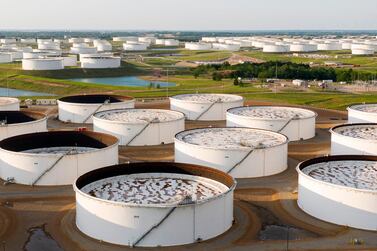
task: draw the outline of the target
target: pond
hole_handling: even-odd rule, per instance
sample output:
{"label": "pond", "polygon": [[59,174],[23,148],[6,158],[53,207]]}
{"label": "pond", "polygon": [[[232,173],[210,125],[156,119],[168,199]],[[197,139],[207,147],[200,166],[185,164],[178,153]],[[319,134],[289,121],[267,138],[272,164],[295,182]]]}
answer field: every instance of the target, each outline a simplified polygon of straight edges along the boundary
{"label": "pond", "polygon": [[53,94],[43,93],[30,91],[20,90],[8,88],[0,88],[0,96],[18,97],[27,96],[54,96]]}
{"label": "pond", "polygon": [[172,87],[176,86],[176,84],[168,82],[153,81],[147,81],[137,77],[124,76],[122,77],[115,77],[93,78],[79,78],[69,79],[77,82],[81,82],[95,84],[101,84],[115,86],[119,86],[140,87],[149,87],[151,83],[152,83],[154,87],[158,86],[162,88],[167,87]]}

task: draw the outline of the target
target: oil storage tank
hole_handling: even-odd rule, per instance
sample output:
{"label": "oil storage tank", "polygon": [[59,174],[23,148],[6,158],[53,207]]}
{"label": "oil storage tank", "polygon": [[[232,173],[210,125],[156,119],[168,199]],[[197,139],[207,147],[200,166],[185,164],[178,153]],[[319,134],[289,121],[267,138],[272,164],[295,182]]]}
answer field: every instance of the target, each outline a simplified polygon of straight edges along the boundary
{"label": "oil storage tank", "polygon": [[250,178],[267,176],[276,174],[282,172],[287,169],[288,140],[286,136],[275,132],[258,129],[248,128],[202,128],[184,131],[177,134],[175,138],[175,161],[177,162],[197,164],[212,167],[227,173],[236,178]]}
{"label": "oil storage tank", "polygon": [[126,164],[102,168],[85,174],[77,179],[74,185],[74,189],[76,193],[76,224],[79,230],[92,238],[110,243],[135,247],[157,247],[189,244],[213,238],[225,232],[232,226],[233,216],[233,194],[236,183],[232,177],[217,170],[205,167],[187,164],[162,162],[152,163],[154,162]]}
{"label": "oil storage tank", "polygon": [[63,97],[56,102],[58,102],[59,120],[64,122],[79,123],[92,123],[92,115],[97,112],[102,111],[115,109],[130,108],[134,108],[135,101],[132,97],[126,96],[115,95],[97,94],[92,94],[88,95],[79,95]]}
{"label": "oil storage tank", "polygon": [[246,107],[238,107],[227,110],[227,127],[243,127],[258,128],[282,133],[288,137],[290,141],[304,140],[312,138],[315,136],[315,122],[317,114],[310,110],[292,107],[272,106],[250,106]]}
{"label": "oil storage tank", "polygon": [[64,59],[62,58],[34,58],[32,59],[23,59],[22,62],[22,69],[25,70],[60,70],[64,69]]}
{"label": "oil storage tank", "polygon": [[241,96],[226,94],[183,94],[170,97],[170,106],[171,110],[179,111],[185,114],[188,120],[225,120],[226,116],[226,111],[231,108],[243,105],[244,100]]}
{"label": "oil storage tank", "polygon": [[377,231],[377,156],[345,155],[339,155],[333,156],[317,158],[305,161],[301,163],[297,166],[298,177],[298,204],[301,209],[313,217],[329,222],[340,225],[362,229]]}
{"label": "oil storage tank", "polygon": [[120,145],[129,146],[133,146],[156,145],[173,143],[175,134],[185,129],[185,117],[183,113],[168,110],[154,109],[119,109],[115,110],[103,111],[93,114],[93,125],[94,131],[106,133],[116,136],[120,141]]}
{"label": "oil storage tank", "polygon": [[0,140],[10,137],[18,135],[36,132],[40,132],[47,131],[47,118],[44,114],[36,112],[26,111],[0,111]]}
{"label": "oil storage tank", "polygon": [[90,56],[86,57],[80,58],[81,62],[81,68],[88,69],[88,68],[95,69],[114,68],[119,68],[121,64],[121,59],[120,57],[106,56]]}
{"label": "oil storage tank", "polygon": [[16,136],[5,139],[0,142],[0,166],[1,178],[8,181],[28,185],[67,185],[72,184],[77,177],[92,170],[109,165],[113,165],[118,163],[118,139],[112,136],[100,133],[90,132],[66,131],[53,131],[49,132],[45,132],[26,134]]}
{"label": "oil storage tank", "polygon": [[348,112],[348,123],[377,123],[377,104],[356,104],[358,105],[353,105],[347,108]]}
{"label": "oil storage tank", "polygon": [[0,97],[0,111],[16,111],[20,110],[20,100],[16,98],[8,97]]}
{"label": "oil storage tank", "polygon": [[330,131],[331,133],[331,155],[377,155],[377,124],[369,123],[362,123],[360,124],[346,124],[333,127]]}

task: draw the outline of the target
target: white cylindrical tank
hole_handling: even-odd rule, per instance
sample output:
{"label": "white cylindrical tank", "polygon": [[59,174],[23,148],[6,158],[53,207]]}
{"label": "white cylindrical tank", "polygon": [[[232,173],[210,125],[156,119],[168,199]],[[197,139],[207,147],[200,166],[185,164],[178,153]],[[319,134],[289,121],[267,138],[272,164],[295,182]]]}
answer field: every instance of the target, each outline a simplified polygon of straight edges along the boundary
{"label": "white cylindrical tank", "polygon": [[290,107],[268,106],[250,106],[248,107],[238,107],[228,110],[226,117],[228,127],[244,127],[265,129],[281,133],[287,136],[290,141],[304,140],[312,138],[315,136],[315,122],[317,114],[310,110],[300,108]]}
{"label": "white cylindrical tank", "polygon": [[268,53],[284,53],[289,51],[289,46],[281,45],[264,45],[263,50],[263,52]]}
{"label": "white cylindrical tank", "polygon": [[115,95],[97,94],[93,94],[89,95],[84,95],[70,96],[64,97],[58,100],[59,120],[64,122],[79,123],[92,123],[92,115],[97,112],[110,110],[115,109],[134,108],[135,101],[132,97]]}
{"label": "white cylindrical tank", "polygon": [[156,38],[152,37],[140,37],[139,36],[138,41],[142,43],[146,43],[150,45],[151,44],[155,44]]}
{"label": "white cylindrical tank", "polygon": [[275,132],[258,129],[248,128],[203,128],[197,129],[189,130],[178,133],[175,138],[175,162],[196,164],[211,167],[227,173],[236,178],[250,178],[267,176],[277,174],[283,172],[287,167],[288,145],[288,140],[286,136]]}
{"label": "white cylindrical tank", "polygon": [[346,124],[333,127],[330,131],[331,133],[331,155],[377,155],[377,124],[369,124],[365,123],[363,124]]}
{"label": "white cylindrical tank", "polygon": [[377,123],[377,104],[357,104],[359,105],[354,105],[347,108],[348,112],[348,123]]}
{"label": "white cylindrical tank", "polygon": [[118,163],[118,142],[117,138],[105,134],[90,132],[66,131],[52,131],[50,132],[45,132],[25,134],[5,139],[0,142],[0,170],[2,180],[12,180],[17,183],[28,185],[71,185],[80,175],[107,165],[113,165]]}
{"label": "white cylindrical tank", "polygon": [[26,44],[31,44],[36,43],[36,39],[34,38],[23,38],[25,39],[21,39],[20,42]]}
{"label": "white cylindrical tank", "polygon": [[75,55],[69,55],[65,56],[62,56],[63,60],[64,67],[72,67],[77,66],[77,56]]}
{"label": "white cylindrical tank", "polygon": [[100,52],[108,51],[112,51],[112,46],[109,42],[105,41],[106,42],[101,41],[101,42],[95,44],[95,47],[97,47],[97,51]]}
{"label": "white cylindrical tank", "polygon": [[376,181],[377,173],[377,156],[345,155],[336,156],[324,157],[313,159],[300,163],[297,168],[298,176],[298,204],[301,209],[310,215],[321,220],[344,226],[376,231],[377,229],[377,185]]}
{"label": "white cylindrical tank", "polygon": [[186,119],[191,120],[225,120],[226,116],[226,111],[231,108],[235,107],[242,106],[244,101],[243,97],[235,95],[225,94],[183,94],[170,97],[170,106],[171,110],[180,111],[186,115]]}
{"label": "white cylindrical tank", "polygon": [[44,42],[42,43],[38,43],[38,49],[41,50],[60,50],[60,43],[56,42]]}
{"label": "white cylindrical tank", "polygon": [[80,59],[81,61],[81,68],[92,68],[96,69],[107,68],[119,68],[121,64],[121,59],[120,57],[100,56],[93,56],[91,57],[85,57]]}
{"label": "white cylindrical tank", "polygon": [[225,44],[217,43],[213,43],[212,46],[213,49],[218,50],[235,51],[239,51],[240,49],[240,45],[238,44]]}
{"label": "white cylindrical tank", "polygon": [[147,50],[148,46],[148,44],[144,43],[124,43],[123,46],[123,50],[128,51],[142,51]]}
{"label": "white cylindrical tank", "polygon": [[318,50],[323,51],[338,50],[342,50],[342,45],[339,43],[322,43],[318,44]]}
{"label": "white cylindrical tank", "polygon": [[[76,225],[81,232],[93,238],[110,243],[135,247],[156,247],[188,244],[213,238],[225,232],[232,226],[233,216],[233,194],[236,183],[232,177],[217,170],[205,167],[178,163],[158,162],[156,163],[138,163],[126,164],[99,169],[86,174],[77,179],[74,186],[76,194]],[[137,189],[126,189],[130,187],[137,187]]]}
{"label": "white cylindrical tank", "polygon": [[212,49],[212,45],[209,43],[199,43],[187,42],[189,43],[185,43],[185,49],[192,50],[210,50]]}
{"label": "white cylindrical tank", "polygon": [[0,111],[0,140],[18,135],[30,133],[47,131],[47,118],[44,114],[35,112],[25,111]]}
{"label": "white cylindrical tank", "polygon": [[12,62],[12,57],[11,53],[4,53],[0,52],[0,63],[8,63]]}
{"label": "white cylindrical tank", "polygon": [[290,49],[288,49],[292,52],[310,52],[317,51],[318,49],[316,44],[290,44]]}
{"label": "white cylindrical tank", "polygon": [[68,42],[71,43],[84,43],[85,41],[85,39],[83,38],[69,38]]}
{"label": "white cylindrical tank", "polygon": [[71,47],[70,52],[70,53],[75,54],[90,54],[97,53],[97,48],[95,47]]}
{"label": "white cylindrical tank", "polygon": [[2,38],[1,40],[0,38],[0,43],[3,44],[15,44],[17,42],[16,38]]}
{"label": "white cylindrical tank", "polygon": [[93,130],[97,132],[107,133],[115,136],[120,140],[120,145],[131,146],[135,146],[156,145],[173,143],[175,134],[185,129],[185,117],[183,113],[168,110],[154,109],[120,109],[116,110],[112,110],[99,112],[93,115]]}
{"label": "white cylindrical tank", "polygon": [[16,98],[8,97],[0,97],[0,111],[19,111],[20,109],[20,100]]}
{"label": "white cylindrical tank", "polygon": [[164,45],[167,46],[179,46],[179,41],[174,39],[167,39],[164,41]]}
{"label": "white cylindrical tank", "polygon": [[126,36],[128,37],[113,37],[113,41],[117,42],[121,42],[132,41],[136,42],[138,41],[138,37],[130,36]]}
{"label": "white cylindrical tank", "polygon": [[355,55],[373,55],[375,51],[374,50],[360,49],[352,49],[352,54]]}
{"label": "white cylindrical tank", "polygon": [[64,59],[62,58],[39,58],[37,59],[23,59],[22,62],[22,69],[25,70],[60,70],[64,69]]}

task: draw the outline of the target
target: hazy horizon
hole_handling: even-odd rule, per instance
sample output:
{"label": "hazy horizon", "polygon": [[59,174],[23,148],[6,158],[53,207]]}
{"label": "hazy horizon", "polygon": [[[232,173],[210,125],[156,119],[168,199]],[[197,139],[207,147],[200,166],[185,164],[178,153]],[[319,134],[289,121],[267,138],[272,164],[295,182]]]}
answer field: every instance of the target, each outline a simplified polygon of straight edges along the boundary
{"label": "hazy horizon", "polygon": [[362,0],[356,3],[352,0],[319,0],[313,1],[287,0],[283,1],[275,0],[254,1],[246,0],[235,0],[231,2],[227,0],[208,0],[204,1],[194,0],[179,3],[173,0],[163,0],[155,1],[141,0],[130,3],[123,0],[109,0],[101,2],[83,0],[79,1],[65,0],[63,5],[59,2],[48,0],[39,0],[27,1],[7,1],[3,3],[0,12],[0,30],[32,30],[91,31],[96,30],[111,31],[153,31],[157,30],[174,31],[287,31],[291,30],[328,31],[377,30],[377,19],[375,13],[377,9],[377,0]]}

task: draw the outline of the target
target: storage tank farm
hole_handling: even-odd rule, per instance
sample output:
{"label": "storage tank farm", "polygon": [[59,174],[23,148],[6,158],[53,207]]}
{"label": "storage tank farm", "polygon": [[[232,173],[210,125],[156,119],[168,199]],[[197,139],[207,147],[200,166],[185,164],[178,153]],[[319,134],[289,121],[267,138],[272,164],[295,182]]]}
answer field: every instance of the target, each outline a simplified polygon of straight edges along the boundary
{"label": "storage tank farm", "polygon": [[20,100],[16,98],[10,97],[0,97],[0,111],[19,111],[20,109]]}
{"label": "storage tank farm", "polygon": [[170,97],[170,109],[172,110],[179,111],[185,114],[187,120],[193,120],[206,121],[215,120],[225,120],[226,116],[226,111],[231,108],[235,107],[242,106],[244,101],[243,97],[235,95],[227,94],[183,94]]}
{"label": "storage tank farm", "polygon": [[183,113],[175,111],[156,109],[116,109],[118,110],[113,110],[97,112],[93,116],[93,131],[107,133],[116,136],[120,141],[120,145],[127,146],[133,146],[156,145],[173,143],[175,134],[185,129],[185,117]]}
{"label": "storage tank farm", "polygon": [[238,107],[232,108],[227,111],[226,118],[228,127],[245,127],[265,129],[281,133],[287,136],[290,141],[306,140],[315,137],[315,122],[317,114],[311,110],[293,107],[271,106],[248,106],[246,107]]}
{"label": "storage tank farm", "polygon": [[57,101],[58,103],[59,120],[64,122],[79,123],[93,123],[92,115],[98,112],[108,110],[126,108],[134,108],[135,104],[135,100],[131,97],[127,96],[114,95],[96,94],[91,94],[89,95],[83,95],[69,96],[61,98]]}
{"label": "storage tank farm", "polygon": [[376,231],[377,229],[377,193],[376,185],[377,156],[345,155],[322,157],[304,161],[297,166],[298,177],[298,204],[301,209],[310,215],[321,220],[344,226]]}
{"label": "storage tank farm", "polygon": [[347,108],[348,112],[348,123],[377,123],[377,104],[356,104],[358,105],[353,105]]}
{"label": "storage tank farm", "polygon": [[104,134],[92,132],[64,131],[51,131],[49,132],[44,132],[24,134],[4,139],[0,143],[0,173],[3,180],[26,185],[71,185],[77,177],[89,171],[105,166],[118,164],[118,141],[116,137]]}
{"label": "storage tank farm", "polygon": [[250,128],[212,128],[192,129],[178,133],[175,138],[175,161],[177,162],[197,164],[212,167],[229,174],[236,178],[247,178],[262,177],[276,174],[282,172],[287,169],[288,142],[288,138],[281,134],[274,132],[265,130]]}
{"label": "storage tank farm", "polygon": [[18,135],[36,132],[40,132],[47,131],[47,118],[44,114],[36,112],[26,111],[15,111],[7,110],[5,111],[0,111],[0,140],[10,137]]}
{"label": "storage tank farm", "polygon": [[358,124],[346,124],[333,127],[330,131],[331,133],[331,155],[347,155],[345,154],[353,155],[377,155],[377,124],[369,123],[362,123]]}
{"label": "storage tank farm", "polygon": [[[222,234],[232,226],[233,218],[233,193],[236,183],[231,176],[211,168],[187,164],[167,162],[148,162],[144,163],[134,163],[102,168],[83,175],[76,180],[74,187],[76,194],[76,224],[79,230],[92,238],[110,243],[135,247],[159,247],[189,244],[210,239]],[[138,189],[129,189],[136,186]]]}

